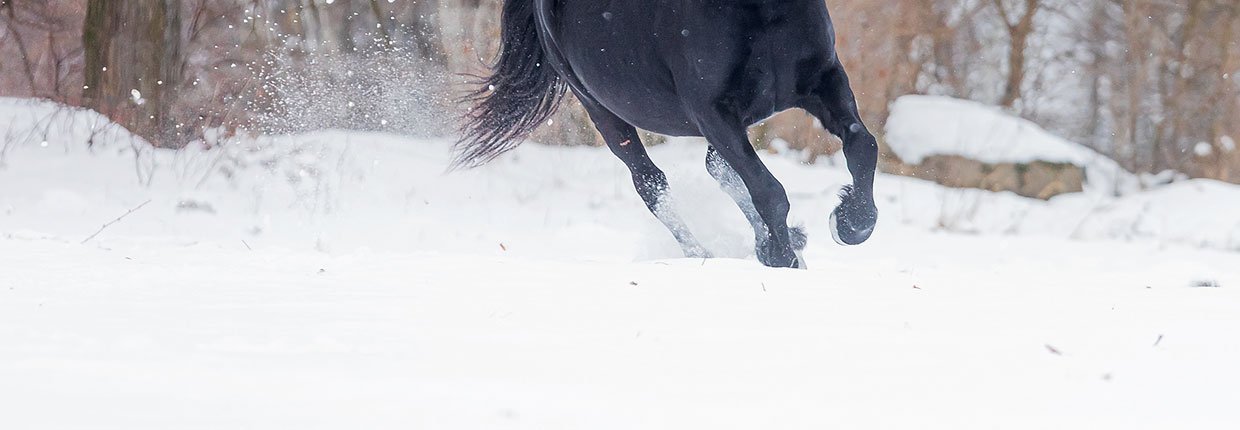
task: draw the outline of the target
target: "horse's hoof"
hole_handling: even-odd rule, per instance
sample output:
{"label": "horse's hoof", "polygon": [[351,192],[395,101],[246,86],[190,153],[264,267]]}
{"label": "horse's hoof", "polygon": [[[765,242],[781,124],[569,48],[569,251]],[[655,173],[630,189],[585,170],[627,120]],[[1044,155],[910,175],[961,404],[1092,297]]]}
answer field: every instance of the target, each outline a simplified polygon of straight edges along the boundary
{"label": "horse's hoof", "polygon": [[842,202],[831,214],[829,218],[829,225],[834,241],[843,246],[858,245],[868,240],[873,233],[877,218],[877,213],[876,209],[871,201],[863,201],[854,194],[851,187],[846,187],[841,196]]}
{"label": "horse's hoof", "polygon": [[765,266],[777,268],[794,268],[799,266],[799,258],[796,251],[790,248],[782,252],[778,251],[767,245],[757,247],[757,259]]}
{"label": "horse's hoof", "polygon": [[829,227],[831,231],[833,240],[839,245],[848,246],[852,246],[859,245],[867,241],[872,234],[874,229],[872,225],[863,229],[856,229],[846,224],[841,224],[837,213],[833,212],[830,216],[829,221]]}
{"label": "horse's hoof", "polygon": [[772,248],[775,248],[769,244],[772,242],[767,238],[756,238],[755,254],[760,262],[768,266],[775,267],[800,267],[800,251],[804,250],[807,244],[807,234],[802,226],[789,227],[789,243],[793,259],[790,265],[784,264],[784,261],[775,261],[774,255],[779,254],[786,254]]}
{"label": "horse's hoof", "polygon": [[839,233],[838,226],[838,217],[834,211],[829,215],[829,227],[833,240],[838,244],[848,246],[842,239]]}

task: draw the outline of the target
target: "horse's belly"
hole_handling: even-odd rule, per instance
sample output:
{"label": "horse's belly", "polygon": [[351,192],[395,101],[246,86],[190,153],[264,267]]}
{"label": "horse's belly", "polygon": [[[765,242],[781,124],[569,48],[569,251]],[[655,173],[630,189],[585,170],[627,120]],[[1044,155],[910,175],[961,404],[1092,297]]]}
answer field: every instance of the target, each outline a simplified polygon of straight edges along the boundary
{"label": "horse's belly", "polygon": [[561,38],[560,46],[575,75],[594,99],[610,111],[636,127],[662,134],[681,136],[699,135],[699,131],[687,114],[676,89],[672,74],[660,56],[658,47],[667,42],[662,39],[680,34],[660,34],[661,30],[651,26],[652,17],[646,14],[624,13],[621,9],[635,5],[608,5],[604,2],[598,3],[575,3],[565,13],[565,19],[577,26],[594,30]]}
{"label": "horse's belly", "polygon": [[688,117],[669,77],[660,76],[658,68],[615,64],[615,58],[605,59],[586,55],[585,58],[570,59],[574,71],[592,97],[610,111],[636,127],[662,134],[681,136],[698,135],[698,130]]}
{"label": "horse's belly", "polygon": [[[685,113],[675,93],[643,88],[637,85],[614,84],[616,89],[633,91],[629,94],[615,94],[605,91],[600,94],[591,89],[597,100],[605,107],[627,122],[639,128],[662,134],[676,136],[696,136],[700,134],[696,126]],[[595,87],[608,84],[604,81],[596,81]]]}

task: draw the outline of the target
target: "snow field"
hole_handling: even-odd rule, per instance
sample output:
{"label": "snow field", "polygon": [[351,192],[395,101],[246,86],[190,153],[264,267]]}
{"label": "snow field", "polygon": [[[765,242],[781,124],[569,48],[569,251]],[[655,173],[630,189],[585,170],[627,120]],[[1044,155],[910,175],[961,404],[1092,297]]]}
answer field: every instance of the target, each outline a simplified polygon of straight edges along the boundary
{"label": "snow field", "polygon": [[[622,165],[603,149],[527,146],[483,169],[446,174],[446,142],[337,131],[229,142],[210,150],[152,151],[124,136],[81,145],[89,131],[60,127],[38,141],[4,145],[0,179],[0,428],[45,429],[479,429],[863,428],[867,429],[1236,428],[1240,380],[1240,281],[1235,186],[1193,180],[1116,199],[1089,193],[1041,202],[1004,194],[944,189],[926,182],[883,175],[877,183],[880,226],[869,244],[843,249],[829,239],[825,220],[848,176],[841,166],[801,166],[792,155],[765,158],[790,191],[794,219],[808,228],[807,271],[762,268],[752,257],[752,233],[737,210],[703,170],[701,145],[679,140],[651,151],[667,172],[690,227],[721,260],[687,259],[635,196]],[[104,224],[150,201],[83,244]],[[0,120],[30,113],[24,109],[0,110]]]}

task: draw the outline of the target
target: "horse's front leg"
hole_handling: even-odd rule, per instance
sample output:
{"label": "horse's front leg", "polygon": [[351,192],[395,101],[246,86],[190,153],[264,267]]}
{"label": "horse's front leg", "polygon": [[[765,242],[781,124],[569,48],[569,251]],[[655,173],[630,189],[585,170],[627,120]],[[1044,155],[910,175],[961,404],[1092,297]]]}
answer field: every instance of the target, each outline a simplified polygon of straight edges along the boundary
{"label": "horse's front leg", "polygon": [[[735,115],[708,107],[704,107],[696,114],[699,130],[730,169],[713,171],[712,174],[735,174],[746,188],[754,210],[760,219],[752,219],[758,239],[758,258],[763,264],[773,267],[799,267],[800,262],[794,251],[792,236],[787,225],[787,217],[790,205],[784,187],[764,165],[746,136],[744,125]],[[734,195],[742,209],[746,210],[750,205],[737,195],[741,194],[740,190],[730,191],[728,177],[722,176],[721,182],[729,193]],[[712,106],[710,102],[703,106]]]}
{"label": "horse's front leg", "polygon": [[869,239],[877,222],[877,211],[874,201],[873,185],[878,153],[876,139],[866,128],[859,114],[854,95],[850,87],[848,78],[842,66],[837,61],[824,75],[818,94],[819,102],[805,108],[820,119],[829,131],[842,139],[844,152],[853,181],[852,186],[845,186],[841,192],[841,204],[831,213],[830,220],[833,237],[841,245],[858,245]]}
{"label": "horse's front leg", "polygon": [[[753,228],[755,239],[755,255],[762,261],[767,260],[771,250],[770,236],[768,228],[755,207],[752,197],[739,175],[722,157],[714,147],[708,145],[706,164],[707,171],[717,180],[722,190],[732,198]],[[807,235],[801,227],[790,227],[789,233],[791,245],[795,251],[803,250],[807,243]]]}

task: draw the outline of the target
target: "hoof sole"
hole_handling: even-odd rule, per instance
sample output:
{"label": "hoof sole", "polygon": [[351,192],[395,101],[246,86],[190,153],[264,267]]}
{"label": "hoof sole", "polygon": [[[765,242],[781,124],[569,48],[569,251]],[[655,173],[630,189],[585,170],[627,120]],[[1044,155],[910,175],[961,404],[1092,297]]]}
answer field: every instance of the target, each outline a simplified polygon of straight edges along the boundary
{"label": "hoof sole", "polygon": [[839,234],[838,227],[838,217],[834,211],[833,211],[829,217],[829,227],[831,234],[832,238],[837,244],[841,245],[848,246],[841,238]]}
{"label": "hoof sole", "polygon": [[872,227],[856,232],[860,237],[856,243],[849,243],[841,237],[839,229],[839,222],[837,212],[833,211],[829,218],[829,226],[833,239],[837,244],[845,246],[852,246],[859,245],[869,239],[873,231],[873,227]]}

